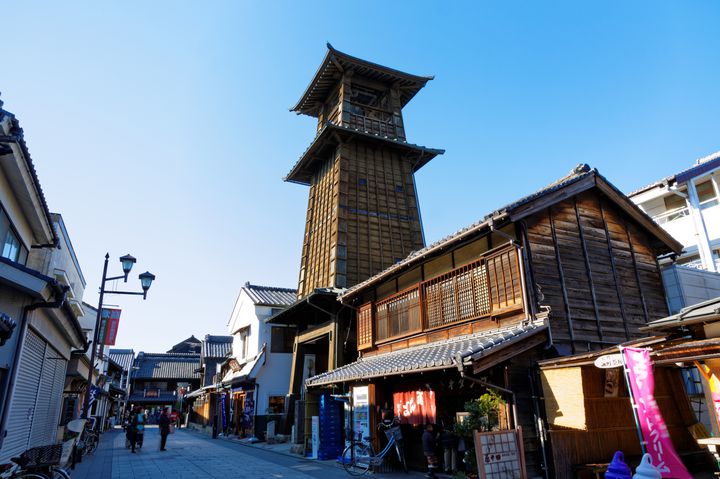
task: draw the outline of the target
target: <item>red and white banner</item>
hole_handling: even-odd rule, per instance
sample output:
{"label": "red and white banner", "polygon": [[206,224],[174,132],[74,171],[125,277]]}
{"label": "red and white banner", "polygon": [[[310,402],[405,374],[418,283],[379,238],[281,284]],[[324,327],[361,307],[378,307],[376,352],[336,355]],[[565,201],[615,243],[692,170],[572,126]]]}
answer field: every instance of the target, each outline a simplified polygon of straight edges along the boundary
{"label": "red and white banner", "polygon": [[673,446],[665,423],[658,405],[654,397],[654,378],[648,349],[630,348],[623,348],[623,353],[631,390],[636,405],[637,417],[642,434],[646,444],[647,452],[651,455],[653,465],[658,468],[663,477],[681,479],[692,479],[679,457]]}
{"label": "red and white banner", "polygon": [[119,309],[102,308],[101,313],[101,322],[99,338],[101,344],[108,345],[115,345],[119,324],[121,310]]}
{"label": "red and white banner", "polygon": [[436,421],[436,408],[434,391],[409,391],[405,392],[397,392],[393,394],[393,401],[395,409],[395,416],[399,418],[402,423],[406,423],[414,425],[434,424]]}

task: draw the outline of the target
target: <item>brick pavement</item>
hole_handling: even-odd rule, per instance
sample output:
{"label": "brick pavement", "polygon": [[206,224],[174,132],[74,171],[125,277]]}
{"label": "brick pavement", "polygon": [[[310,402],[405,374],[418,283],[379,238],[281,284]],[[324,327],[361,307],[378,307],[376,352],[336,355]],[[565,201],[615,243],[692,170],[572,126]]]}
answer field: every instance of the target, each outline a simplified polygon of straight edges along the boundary
{"label": "brick pavement", "polygon": [[[350,477],[340,466],[331,461],[320,462],[286,455],[224,440],[215,440],[196,432],[179,430],[168,438],[167,452],[159,451],[159,433],[157,428],[150,427],[146,430],[143,448],[135,455],[125,448],[125,436],[121,430],[109,431],[103,434],[98,450],[92,456],[86,456],[71,474],[74,479],[104,478],[111,479],[159,479],[220,478],[224,479],[237,477],[250,478],[346,479]],[[376,474],[384,479],[409,476],[404,474]],[[418,477],[418,473],[411,473],[409,477]]]}

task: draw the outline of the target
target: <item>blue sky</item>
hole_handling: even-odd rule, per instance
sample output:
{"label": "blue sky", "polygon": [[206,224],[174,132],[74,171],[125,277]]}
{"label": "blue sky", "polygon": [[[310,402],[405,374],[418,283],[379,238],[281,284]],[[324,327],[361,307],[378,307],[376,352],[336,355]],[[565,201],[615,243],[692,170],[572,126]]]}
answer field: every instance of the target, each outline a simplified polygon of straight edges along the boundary
{"label": "blue sky", "polygon": [[115,258],[129,252],[138,257],[137,273],[148,269],[158,276],[147,301],[117,296],[108,300],[124,309],[117,346],[160,352],[189,335],[223,334],[239,288],[245,282],[296,287],[308,188],[281,181],[314,136],[314,120],[287,112],[304,90],[323,57],[327,41],[347,53],[413,73],[437,76],[404,110],[409,141],[448,150],[416,174],[427,242],[432,242],[567,173],[576,163],[589,163],[626,192],[691,165],[695,159],[720,149],[720,37],[717,33],[720,4],[713,2],[425,2],[237,2],[27,2],[5,3],[2,15],[3,49],[0,85],[4,107],[19,117],[51,209],[63,214],[88,284],[85,300],[94,305],[105,251]]}

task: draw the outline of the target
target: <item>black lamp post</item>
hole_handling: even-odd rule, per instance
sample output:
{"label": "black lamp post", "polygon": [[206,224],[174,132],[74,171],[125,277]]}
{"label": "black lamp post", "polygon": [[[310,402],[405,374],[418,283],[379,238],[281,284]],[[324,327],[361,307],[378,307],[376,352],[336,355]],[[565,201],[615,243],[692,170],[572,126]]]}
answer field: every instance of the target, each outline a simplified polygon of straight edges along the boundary
{"label": "black lamp post", "polygon": [[93,341],[91,345],[92,349],[90,365],[88,375],[88,388],[84,400],[82,418],[86,420],[89,415],[89,403],[95,359],[99,340],[99,330],[101,319],[104,294],[142,295],[145,300],[147,293],[155,277],[152,273],[146,272],[139,275],[143,292],[114,291],[105,291],[105,284],[109,281],[121,279],[127,283],[128,276],[133,266],[136,262],[136,258],[128,254],[119,258],[124,274],[112,277],[107,277],[107,273],[109,258],[109,253],[106,253],[101,284]]}

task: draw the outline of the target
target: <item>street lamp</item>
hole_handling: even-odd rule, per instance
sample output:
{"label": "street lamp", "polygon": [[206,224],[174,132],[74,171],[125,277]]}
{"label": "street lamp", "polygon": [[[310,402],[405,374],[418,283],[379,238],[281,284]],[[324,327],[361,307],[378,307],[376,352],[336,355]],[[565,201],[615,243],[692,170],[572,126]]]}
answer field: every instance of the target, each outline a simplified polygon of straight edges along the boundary
{"label": "street lamp", "polygon": [[123,275],[107,277],[108,262],[110,257],[107,252],[105,259],[99,294],[99,299],[94,332],[90,364],[88,375],[88,390],[85,395],[82,416],[83,419],[87,419],[89,412],[90,388],[92,384],[92,379],[94,371],[94,365],[99,339],[99,333],[102,311],[102,307],[105,294],[142,295],[144,301],[151,285],[155,278],[153,274],[146,272],[139,275],[140,282],[143,292],[119,291],[105,291],[106,282],[121,279],[126,283],[129,274],[137,260],[132,256],[128,254],[119,258],[123,271]]}

